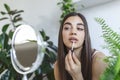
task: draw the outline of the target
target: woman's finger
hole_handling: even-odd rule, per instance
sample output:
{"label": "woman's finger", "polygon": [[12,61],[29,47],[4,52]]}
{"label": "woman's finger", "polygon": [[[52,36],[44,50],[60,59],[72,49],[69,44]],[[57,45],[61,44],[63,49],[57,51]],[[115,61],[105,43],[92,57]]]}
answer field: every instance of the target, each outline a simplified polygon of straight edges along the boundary
{"label": "woman's finger", "polygon": [[73,51],[73,59],[74,63],[80,65],[80,62],[74,53]]}
{"label": "woman's finger", "polygon": [[72,57],[72,53],[69,49],[68,55],[67,53],[65,60],[66,65],[66,69],[69,70],[73,67],[71,66],[74,66],[74,62]]}
{"label": "woman's finger", "polygon": [[72,53],[70,49],[68,55],[68,61],[70,66],[73,66],[75,64],[72,57]]}
{"label": "woman's finger", "polygon": [[69,57],[67,55],[65,58],[65,68],[66,70],[70,70],[70,66],[67,58]]}

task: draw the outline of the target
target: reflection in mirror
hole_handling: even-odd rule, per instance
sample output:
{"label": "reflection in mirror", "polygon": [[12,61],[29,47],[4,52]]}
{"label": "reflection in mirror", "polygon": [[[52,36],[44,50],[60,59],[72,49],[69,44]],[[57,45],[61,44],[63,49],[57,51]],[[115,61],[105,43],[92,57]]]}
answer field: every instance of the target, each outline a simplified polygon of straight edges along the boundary
{"label": "reflection in mirror", "polygon": [[35,31],[31,28],[33,27],[26,26],[22,26],[24,27],[20,27],[17,31],[14,39],[14,46],[17,59],[16,57],[16,63],[20,65],[20,68],[25,69],[29,69],[30,66],[31,68],[32,64],[33,62],[34,64],[37,54],[37,39]]}
{"label": "reflection in mirror", "polygon": [[18,27],[15,31],[13,35],[12,42],[11,57],[12,64],[15,70],[19,73],[24,75],[23,78],[23,80],[27,80],[27,74],[30,73],[31,73],[37,69],[40,65],[43,59],[44,53],[43,54],[44,44],[41,44],[45,42],[41,41],[40,36],[31,26],[27,25],[22,25]]}
{"label": "reflection in mirror", "polygon": [[[32,65],[32,63],[34,63],[36,59],[37,53],[37,43],[35,42],[25,42],[27,43],[15,44],[15,46],[16,56],[18,60],[23,67],[31,67]],[[28,59],[28,60],[25,59],[29,58]]]}

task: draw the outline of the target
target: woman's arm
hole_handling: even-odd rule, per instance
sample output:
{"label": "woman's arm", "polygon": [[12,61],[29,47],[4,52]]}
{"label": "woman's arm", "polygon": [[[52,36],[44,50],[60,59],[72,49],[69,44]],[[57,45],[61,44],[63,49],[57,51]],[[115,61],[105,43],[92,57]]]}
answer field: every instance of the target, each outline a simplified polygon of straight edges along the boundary
{"label": "woman's arm", "polygon": [[101,75],[105,70],[107,66],[107,64],[104,60],[106,56],[101,52],[97,52],[94,56],[93,58],[92,65],[92,80],[99,80]]}
{"label": "woman's arm", "polygon": [[62,80],[60,78],[58,66],[58,62],[56,61],[54,65],[54,74],[55,80]]}

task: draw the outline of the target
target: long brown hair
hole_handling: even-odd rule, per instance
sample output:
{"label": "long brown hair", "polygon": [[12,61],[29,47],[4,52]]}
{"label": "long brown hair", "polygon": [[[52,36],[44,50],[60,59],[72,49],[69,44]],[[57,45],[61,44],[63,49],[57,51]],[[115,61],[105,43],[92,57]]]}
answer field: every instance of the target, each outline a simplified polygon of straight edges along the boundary
{"label": "long brown hair", "polygon": [[82,20],[84,24],[85,30],[85,39],[83,45],[81,57],[80,60],[81,58],[81,67],[82,73],[84,80],[92,80],[92,58],[91,54],[92,56],[92,51],[90,37],[89,33],[88,28],[87,22],[85,18],[82,14],[74,12],[70,12],[72,13],[67,14],[64,18],[61,24],[59,32],[58,45],[58,56],[57,60],[58,60],[59,71],[61,79],[62,80],[72,80],[72,78],[69,74],[65,69],[65,57],[67,53],[67,49],[63,42],[62,29],[63,31],[63,25],[66,19],[72,16],[79,16]]}

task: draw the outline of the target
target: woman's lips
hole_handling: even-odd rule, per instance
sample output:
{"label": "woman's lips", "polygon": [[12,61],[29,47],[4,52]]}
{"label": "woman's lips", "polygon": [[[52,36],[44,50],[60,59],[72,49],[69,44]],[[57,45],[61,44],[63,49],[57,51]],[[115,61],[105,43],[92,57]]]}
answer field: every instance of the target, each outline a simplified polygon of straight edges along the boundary
{"label": "woman's lips", "polygon": [[68,39],[72,42],[77,42],[79,40],[77,39],[78,38],[72,37]]}

